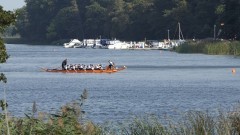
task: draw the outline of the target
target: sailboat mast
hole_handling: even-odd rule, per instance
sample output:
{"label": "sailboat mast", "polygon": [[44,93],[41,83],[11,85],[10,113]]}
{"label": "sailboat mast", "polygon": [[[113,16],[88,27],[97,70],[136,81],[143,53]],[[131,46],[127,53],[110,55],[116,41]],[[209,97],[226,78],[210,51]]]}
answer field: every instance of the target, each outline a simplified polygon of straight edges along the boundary
{"label": "sailboat mast", "polygon": [[183,41],[184,39],[181,29],[180,22],[178,22],[179,30],[179,40],[181,40],[181,37]]}
{"label": "sailboat mast", "polygon": [[169,29],[168,32],[168,41],[170,41],[169,33]]}
{"label": "sailboat mast", "polygon": [[179,29],[179,40],[181,40],[181,32],[180,23],[178,21]]}

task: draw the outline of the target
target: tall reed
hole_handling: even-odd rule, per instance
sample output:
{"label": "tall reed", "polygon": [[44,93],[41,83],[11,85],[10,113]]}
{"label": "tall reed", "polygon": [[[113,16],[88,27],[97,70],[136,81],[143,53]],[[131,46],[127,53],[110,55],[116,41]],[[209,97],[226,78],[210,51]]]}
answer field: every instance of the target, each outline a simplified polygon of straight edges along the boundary
{"label": "tall reed", "polygon": [[201,53],[213,55],[233,55],[237,56],[240,55],[240,42],[238,41],[200,41],[192,42],[194,41],[189,41],[175,48],[175,51],[181,53]]}
{"label": "tall reed", "polygon": [[87,98],[88,94],[87,95],[87,90],[84,90],[83,94],[80,96],[79,100],[77,100],[71,103],[65,105],[55,114],[41,113],[40,111],[37,116],[37,106],[35,102],[33,104],[32,112],[29,114],[25,114],[26,117],[21,118],[13,117],[12,118],[8,120],[9,126],[7,129],[3,128],[5,124],[5,120],[4,114],[0,113],[0,134],[25,135],[47,135],[45,134],[52,135],[69,135],[67,134],[76,135],[80,135],[78,134],[87,135],[98,135],[102,134],[102,132],[101,128],[97,125],[91,122],[87,122],[83,123],[82,120],[82,116],[84,112],[82,108],[84,102]]}
{"label": "tall reed", "polygon": [[170,133],[167,128],[163,125],[157,117],[150,116],[148,117],[138,118],[134,118],[132,124],[131,122],[128,126],[127,124],[127,128],[123,128],[123,130],[121,131],[123,135],[170,135]]}
{"label": "tall reed", "polygon": [[212,115],[206,111],[189,111],[185,113],[174,121],[174,119],[164,121],[158,117],[154,115],[149,115],[142,117],[136,117],[129,120],[125,123],[117,125],[110,125],[109,128],[103,125],[98,125],[90,121],[83,120],[81,116],[85,113],[82,109],[82,105],[88,96],[87,90],[84,90],[83,94],[80,96],[79,100],[69,103],[61,107],[59,111],[54,114],[43,113],[41,112],[37,112],[37,105],[34,101],[33,105],[32,112],[24,117],[23,118],[13,117],[8,117],[9,128],[7,130],[6,123],[6,119],[5,112],[0,113],[0,134],[25,135],[25,134],[30,135],[63,135],[67,134],[74,135],[137,135],[239,135],[240,131],[240,104],[237,104],[234,109],[228,112],[221,111],[217,114]]}

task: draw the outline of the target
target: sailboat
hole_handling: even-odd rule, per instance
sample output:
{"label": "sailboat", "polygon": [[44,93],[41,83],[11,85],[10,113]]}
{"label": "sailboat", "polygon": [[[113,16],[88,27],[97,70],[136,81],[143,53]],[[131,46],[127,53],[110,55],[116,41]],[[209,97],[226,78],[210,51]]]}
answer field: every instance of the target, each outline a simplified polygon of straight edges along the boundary
{"label": "sailboat", "polygon": [[183,34],[181,30],[181,26],[179,21],[178,24],[178,40],[176,40],[172,41],[172,45],[174,46],[178,46],[184,43],[185,42],[186,42],[184,39]]}
{"label": "sailboat", "polygon": [[162,42],[158,42],[158,48],[164,50],[168,50],[174,48],[172,47],[176,47],[184,43],[185,42],[182,31],[181,30],[181,26],[179,22],[177,28],[179,28],[175,31],[178,31],[178,40],[170,40],[169,33],[169,29],[168,32],[168,37],[167,41],[166,39]]}

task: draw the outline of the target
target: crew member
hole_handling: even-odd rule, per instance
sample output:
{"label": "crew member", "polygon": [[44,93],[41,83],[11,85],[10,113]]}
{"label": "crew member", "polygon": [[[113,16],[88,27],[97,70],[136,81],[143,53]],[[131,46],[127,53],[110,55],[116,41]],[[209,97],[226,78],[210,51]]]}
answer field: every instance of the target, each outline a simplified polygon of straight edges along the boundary
{"label": "crew member", "polygon": [[67,59],[65,59],[64,61],[63,59],[62,66],[62,70],[66,70],[67,68],[66,67],[67,63]]}
{"label": "crew member", "polygon": [[108,63],[109,61],[109,69],[112,69],[114,65],[114,63],[113,62],[109,60]]}

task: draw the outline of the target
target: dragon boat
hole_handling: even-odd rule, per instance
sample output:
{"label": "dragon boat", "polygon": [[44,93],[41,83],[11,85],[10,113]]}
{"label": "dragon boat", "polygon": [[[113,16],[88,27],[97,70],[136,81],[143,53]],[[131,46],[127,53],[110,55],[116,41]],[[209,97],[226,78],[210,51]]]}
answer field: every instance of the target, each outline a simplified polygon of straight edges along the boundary
{"label": "dragon boat", "polygon": [[105,69],[78,69],[72,70],[74,69],[69,70],[65,70],[57,68],[50,69],[48,68],[41,68],[43,71],[48,72],[68,73],[113,73],[123,70],[127,68],[126,66],[121,66],[123,67],[115,67],[111,69],[106,67]]}

